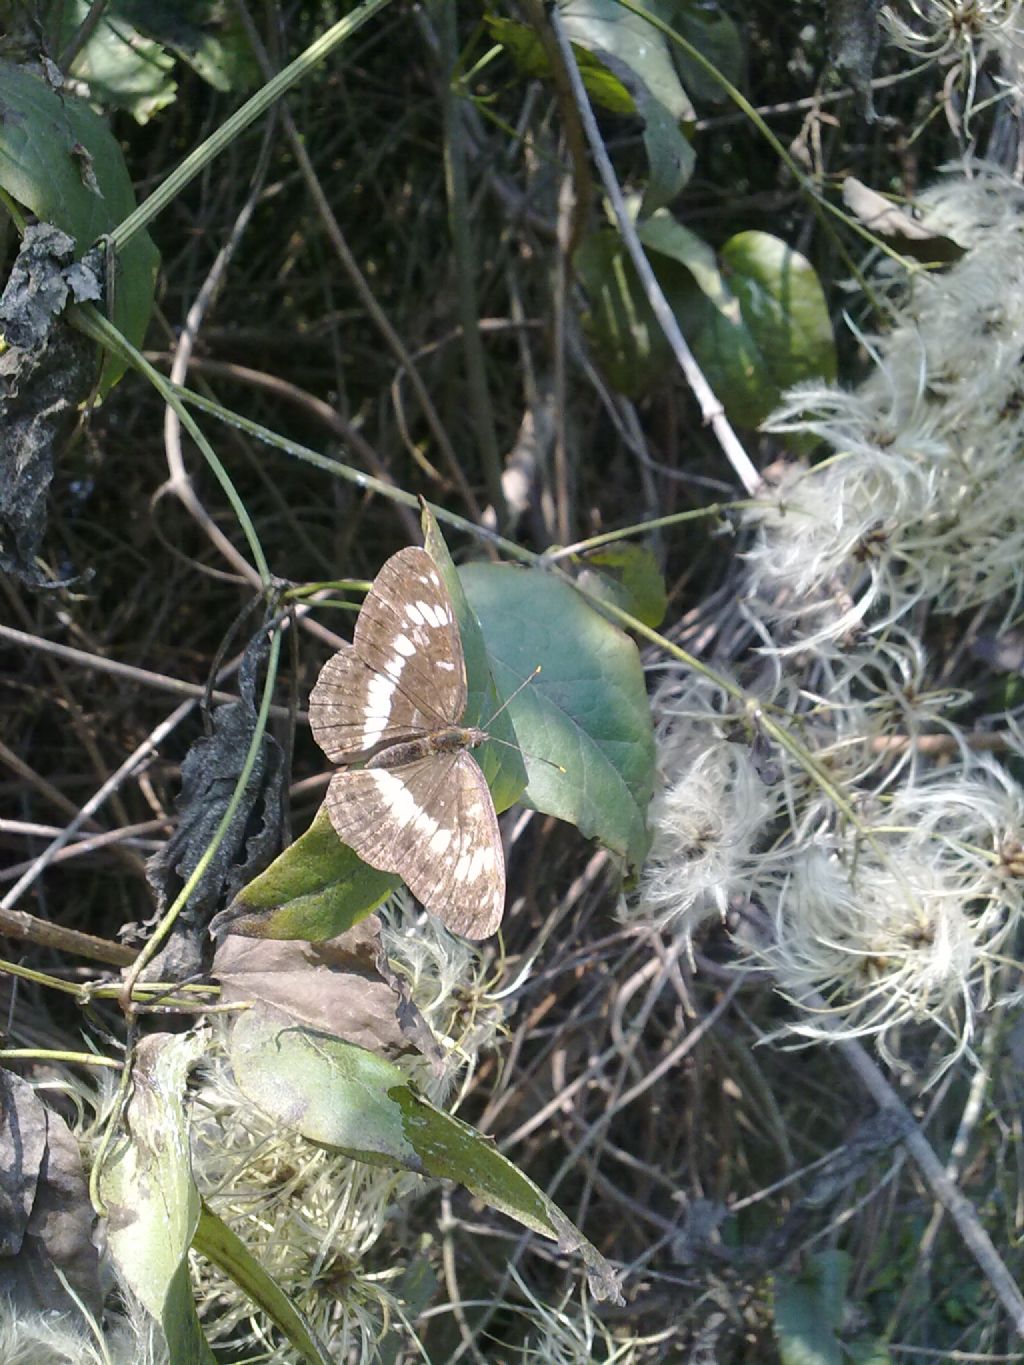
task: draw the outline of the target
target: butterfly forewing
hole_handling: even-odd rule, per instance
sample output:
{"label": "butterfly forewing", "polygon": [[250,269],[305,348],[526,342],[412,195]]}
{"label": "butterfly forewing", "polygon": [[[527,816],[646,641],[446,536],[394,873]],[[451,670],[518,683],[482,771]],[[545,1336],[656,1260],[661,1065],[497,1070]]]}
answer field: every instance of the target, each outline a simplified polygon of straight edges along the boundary
{"label": "butterfly forewing", "polygon": [[466,704],[467,690],[461,642],[450,599],[432,559],[423,548],[408,547],[386,561],[368,593],[357,620],[352,646],[343,645],[324,667],[310,697],[310,722],[317,742],[333,762],[348,762],[381,746],[435,731],[460,719]]}

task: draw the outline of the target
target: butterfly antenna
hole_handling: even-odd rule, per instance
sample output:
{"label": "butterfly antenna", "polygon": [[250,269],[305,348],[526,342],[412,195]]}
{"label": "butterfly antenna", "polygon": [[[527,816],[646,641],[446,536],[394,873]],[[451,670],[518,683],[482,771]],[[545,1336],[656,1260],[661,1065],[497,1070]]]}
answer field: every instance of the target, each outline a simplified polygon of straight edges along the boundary
{"label": "butterfly antenna", "polygon": [[565,774],[568,770],[562,765],[544,757],[524,750],[518,745],[488,734],[487,742],[501,745],[515,750],[522,755],[529,757],[532,761],[541,762],[556,769],[560,774]]}
{"label": "butterfly antenna", "polygon": [[542,670],[542,665],[537,665],[530,675],[523,680],[501,704],[482,728],[488,728],[494,721],[508,706],[520,692],[536,678]]}
{"label": "butterfly antenna", "polygon": [[[542,665],[537,665],[530,675],[522,681],[502,703],[482,728],[486,730],[523,689],[537,677],[542,670]],[[564,775],[567,771],[564,766],[539,755],[529,754],[530,759],[548,764]],[[489,734],[489,742],[512,748],[521,754],[525,753],[520,746]]]}

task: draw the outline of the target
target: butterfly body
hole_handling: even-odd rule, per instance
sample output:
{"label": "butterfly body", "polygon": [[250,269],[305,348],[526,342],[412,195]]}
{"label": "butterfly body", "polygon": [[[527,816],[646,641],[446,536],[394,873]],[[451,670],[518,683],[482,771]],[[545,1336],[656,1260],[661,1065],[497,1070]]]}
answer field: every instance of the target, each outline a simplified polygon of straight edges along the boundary
{"label": "butterfly body", "polygon": [[352,645],[344,645],[324,666],[310,697],[310,721],[316,741],[340,768],[330,783],[326,807],[338,836],[372,867],[399,874],[422,903],[455,931],[476,938],[493,933],[501,919],[505,893],[504,860],[496,814],[483,773],[470,751],[490,738],[485,730],[461,724],[468,694],[462,647],[451,599],[427,551],[412,546],[391,557],[375,579],[357,619]]}
{"label": "butterfly body", "polygon": [[461,749],[472,749],[486,742],[490,737],[486,731],[475,727],[449,726],[436,732],[425,734],[417,738],[384,747],[367,760],[366,766],[372,768],[391,768],[400,767],[435,754],[456,752]]}

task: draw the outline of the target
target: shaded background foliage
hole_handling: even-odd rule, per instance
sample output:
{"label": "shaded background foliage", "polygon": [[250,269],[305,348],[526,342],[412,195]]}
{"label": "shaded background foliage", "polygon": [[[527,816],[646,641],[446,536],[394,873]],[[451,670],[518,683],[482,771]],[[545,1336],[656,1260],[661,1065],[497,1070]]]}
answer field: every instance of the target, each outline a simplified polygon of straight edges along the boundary
{"label": "shaded background foliage", "polygon": [[[463,485],[448,470],[432,429],[313,206],[278,112],[244,134],[150,226],[163,261],[149,352],[163,368],[211,266],[251,196],[252,214],[200,328],[189,382],[276,431],[476,520],[490,502],[480,414],[468,381],[458,292],[472,283],[487,377],[487,413],[503,463],[524,460],[529,495],[514,534],[532,548],[683,510],[740,493],[682,380],[666,376],[627,409],[603,379],[581,320],[592,302],[568,283],[566,331],[557,311],[559,192],[568,162],[561,112],[548,84],[526,79],[505,52],[476,67],[493,45],[476,8],[457,8],[457,121],[445,124],[452,52],[445,56],[443,7],[393,6],[314,72],[286,100],[321,189],[371,290],[416,364],[454,450]],[[952,1234],[938,1237],[933,1280],[953,1287],[939,1304],[913,1269],[930,1207],[910,1179],[875,1158],[893,1143],[829,1052],[753,1049],[787,1008],[756,975],[737,987],[724,934],[713,929],[693,961],[660,936],[616,924],[616,873],[570,830],[538,818],[514,826],[503,983],[512,987],[505,1061],[483,1060],[460,1113],[489,1133],[629,1275],[629,1308],[604,1310],[609,1333],[653,1335],[632,1359],[754,1361],[778,1356],[767,1276],[796,1273],[802,1248],[840,1242],[851,1262],[838,1294],[854,1305],[855,1333],[946,1350],[991,1310],[975,1269]],[[148,386],[128,377],[59,452],[42,555],[52,575],[76,581],[43,594],[3,582],[2,617],[15,628],[202,687],[251,589],[232,577],[208,537],[168,489],[161,402]],[[822,194],[834,201],[850,172],[878,190],[909,196],[965,145],[944,115],[958,102],[929,66],[887,85],[908,60],[882,47],[872,122],[830,79],[828,20],[821,4],[728,4],[741,50],[738,83]],[[168,697],[133,680],[0,642],[4,811],[12,819],[59,826],[168,713]],[[824,284],[830,316],[865,321],[867,304],[847,283],[862,244],[851,232],[823,232],[806,193],[745,117],[708,89],[693,90],[695,169],[672,212],[716,249],[740,231],[768,231],[805,255]],[[395,506],[223,427],[214,436],[279,577],[294,581],[370,576],[412,530]],[[146,826],[137,839],[58,861],[34,890],[34,913],[107,938],[153,913],[143,858],[169,836],[185,753],[204,728],[193,714],[109,805],[111,826]],[[498,1307],[468,1320],[484,1358],[505,1359],[521,1343],[523,1295],[503,1271],[512,1256],[543,1303],[557,1304],[571,1276],[556,1254],[453,1195],[455,1281],[436,1285],[437,1302],[484,1300]],[[218,126],[260,76],[231,19],[220,89],[176,56],[172,90],[141,126],[124,109],[111,118],[141,198]],[[697,651],[722,638],[742,533],[715,518],[647,538],[668,583],[667,631]],[[336,17],[332,5],[304,4],[249,15],[278,67]],[[65,1042],[79,1016],[26,986],[11,1013],[10,1039],[21,1045]],[[642,193],[648,168],[638,119],[603,111],[599,120],[623,185]],[[321,759],[301,725],[295,734],[289,821],[301,833],[322,799]],[[185,446],[197,498],[224,533],[245,549],[215,478]],[[1016,132],[1012,112],[1000,103],[974,116],[972,144],[1004,155]],[[5,56],[34,56],[54,17],[47,7],[21,6]],[[323,652],[307,640],[288,661],[278,701],[305,700]],[[991,1137],[992,1197],[1013,1205],[1013,1140]],[[953,1076],[929,1131],[938,1148],[950,1142],[968,1078]],[[423,1329],[431,1360],[454,1359],[460,1336],[445,1314]],[[2,832],[7,885],[40,845],[32,835]],[[366,1270],[387,1269],[415,1239],[401,1224],[368,1255]],[[836,327],[841,374],[852,381],[867,368],[855,332]],[[847,1172],[824,1197],[804,1169],[839,1149]],[[445,152],[465,158],[467,197],[453,207],[446,192]],[[560,486],[551,462],[557,418],[564,420],[569,475]],[[741,434],[763,468],[781,453],[776,442],[748,428]],[[436,1228],[436,1201],[404,1216],[417,1235]],[[84,976],[58,953],[33,949],[37,966]],[[463,214],[473,257],[453,247],[452,214]],[[9,228],[3,244],[5,276],[19,244]],[[516,973],[543,946],[543,955],[526,981]]]}

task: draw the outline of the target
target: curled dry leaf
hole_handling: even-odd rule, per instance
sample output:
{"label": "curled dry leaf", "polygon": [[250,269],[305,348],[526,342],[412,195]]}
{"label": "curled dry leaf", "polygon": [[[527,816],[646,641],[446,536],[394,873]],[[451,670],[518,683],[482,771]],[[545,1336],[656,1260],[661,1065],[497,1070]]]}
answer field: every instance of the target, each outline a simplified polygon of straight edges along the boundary
{"label": "curled dry leaf", "polygon": [[334,939],[313,943],[302,940],[268,940],[226,935],[214,955],[213,974],[220,980],[224,1002],[252,1002],[274,1006],[299,1023],[349,1041],[379,1055],[394,1055],[415,1046],[429,1054],[437,1052],[429,1028],[389,970],[387,980],[380,970],[379,926],[370,918]]}

